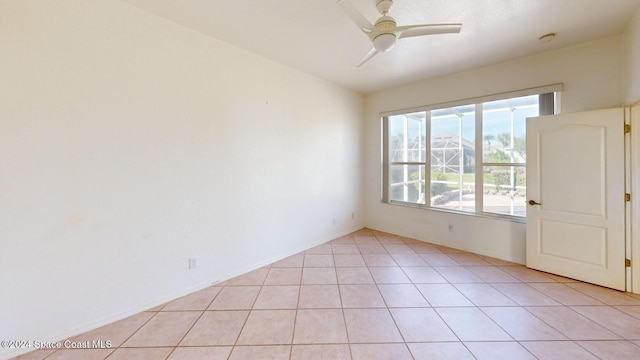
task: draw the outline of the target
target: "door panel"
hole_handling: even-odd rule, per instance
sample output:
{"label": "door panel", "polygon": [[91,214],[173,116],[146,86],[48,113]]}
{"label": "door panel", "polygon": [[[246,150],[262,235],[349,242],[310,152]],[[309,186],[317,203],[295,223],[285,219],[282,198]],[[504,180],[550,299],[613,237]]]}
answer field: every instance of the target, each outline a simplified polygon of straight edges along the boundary
{"label": "door panel", "polygon": [[[596,226],[580,225],[548,220],[541,220],[540,223],[541,238],[540,251],[543,255],[560,258],[571,259],[583,263],[602,267],[606,266],[606,246],[606,229]],[[555,237],[560,237],[565,240],[562,242],[554,241]],[[580,252],[575,250],[580,248]]]}
{"label": "door panel", "polygon": [[607,109],[587,112],[545,116],[527,120],[527,187],[528,199],[535,201],[539,205],[529,205],[527,209],[527,266],[536,269],[625,291],[625,264],[624,141],[624,109]]}
{"label": "door panel", "polygon": [[[572,186],[560,186],[546,177],[541,177],[541,200],[544,196],[545,210],[567,213],[576,213],[604,217],[605,180],[602,175],[606,173],[604,156],[606,152],[605,129],[601,127],[578,125],[570,125],[539,132],[541,159],[544,159],[544,171],[555,178],[562,179],[562,183]],[[568,164],[567,159],[574,160]],[[585,143],[592,146],[584,146]]]}

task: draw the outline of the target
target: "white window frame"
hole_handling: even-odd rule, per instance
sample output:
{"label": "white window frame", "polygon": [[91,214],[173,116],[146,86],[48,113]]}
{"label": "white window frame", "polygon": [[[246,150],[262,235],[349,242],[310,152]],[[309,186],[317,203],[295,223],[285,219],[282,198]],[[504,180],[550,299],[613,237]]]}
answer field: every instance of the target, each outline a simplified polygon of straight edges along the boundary
{"label": "white window frame", "polygon": [[[559,96],[564,84],[555,84],[545,86],[455,101],[380,113],[381,120],[382,168],[381,174],[382,178],[381,200],[383,203],[470,215],[497,218],[502,218],[521,222],[527,219],[520,216],[488,212],[484,212],[483,196],[476,196],[474,207],[475,211],[456,210],[433,206],[427,201],[423,204],[393,200],[389,196],[391,184],[390,178],[389,139],[389,116],[408,114],[419,112],[425,112],[427,122],[425,139],[430,139],[430,111],[439,109],[455,107],[465,105],[475,105],[475,194],[482,194],[484,185],[483,170],[484,166],[494,165],[499,166],[522,166],[522,163],[502,163],[496,164],[484,162],[482,154],[483,148],[483,134],[482,130],[483,118],[482,103],[534,95],[553,94],[552,102],[545,103],[542,99],[540,103],[541,115],[559,113]],[[431,185],[431,147],[428,145],[424,162],[417,164],[425,166],[425,194],[429,194]]]}

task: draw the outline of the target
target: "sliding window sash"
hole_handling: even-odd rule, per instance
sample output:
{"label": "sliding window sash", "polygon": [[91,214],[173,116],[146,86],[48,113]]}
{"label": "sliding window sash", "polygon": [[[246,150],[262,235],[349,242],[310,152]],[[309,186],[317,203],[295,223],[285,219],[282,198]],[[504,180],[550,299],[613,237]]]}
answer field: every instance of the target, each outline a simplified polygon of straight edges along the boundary
{"label": "sliding window sash", "polygon": [[381,179],[383,179],[381,186],[382,186],[382,196],[381,201],[384,203],[389,203],[389,194],[391,183],[389,175],[389,155],[390,151],[389,146],[389,117],[385,115],[382,119],[382,171],[382,175]]}
{"label": "sliding window sash", "polygon": [[480,214],[483,212],[483,206],[484,200],[482,195],[484,190],[484,185],[483,158],[482,154],[484,141],[483,136],[483,106],[481,102],[475,104],[475,180],[475,194],[474,198],[475,202],[475,213]]}

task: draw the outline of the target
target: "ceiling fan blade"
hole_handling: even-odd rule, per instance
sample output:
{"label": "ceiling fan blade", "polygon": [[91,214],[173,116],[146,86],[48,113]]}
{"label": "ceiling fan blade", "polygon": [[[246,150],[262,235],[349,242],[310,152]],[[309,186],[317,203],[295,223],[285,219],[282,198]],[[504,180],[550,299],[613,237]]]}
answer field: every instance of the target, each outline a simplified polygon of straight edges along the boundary
{"label": "ceiling fan blade", "polygon": [[345,12],[358,27],[364,32],[368,35],[375,27],[351,4],[350,0],[338,0],[338,5],[340,5]]}
{"label": "ceiling fan blade", "polygon": [[375,56],[375,55],[379,53],[379,51],[372,47],[368,53],[355,65],[355,67],[359,67],[361,66]]}
{"label": "ceiling fan blade", "polygon": [[395,29],[396,34],[399,39],[402,38],[418,36],[451,33],[459,33],[461,30],[462,24],[426,24],[422,25],[418,25],[400,26]]}

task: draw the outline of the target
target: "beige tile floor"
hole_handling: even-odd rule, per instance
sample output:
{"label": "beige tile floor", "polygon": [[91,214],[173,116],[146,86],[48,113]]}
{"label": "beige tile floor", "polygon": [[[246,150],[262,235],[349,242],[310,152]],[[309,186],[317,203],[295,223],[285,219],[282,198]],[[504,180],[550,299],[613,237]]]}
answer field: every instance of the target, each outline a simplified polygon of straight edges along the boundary
{"label": "beige tile floor", "polygon": [[104,350],[66,350],[33,352],[20,358],[27,359],[363,359],[640,359],[640,296],[611,290],[536,271],[511,263],[379,232],[364,229],[254,271],[90,332],[78,336],[72,340],[110,339],[115,348]]}

